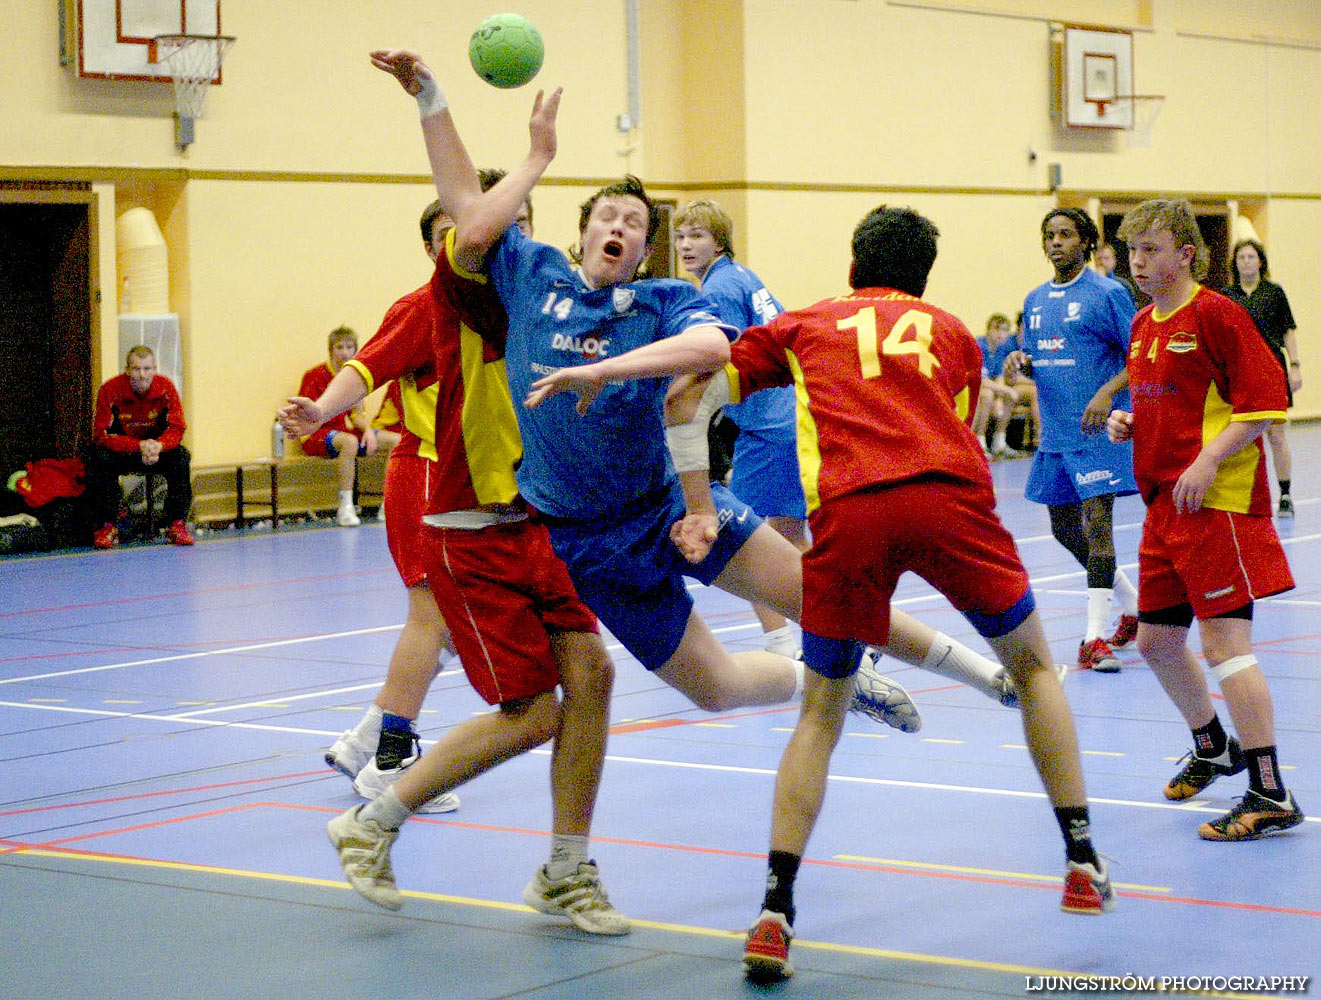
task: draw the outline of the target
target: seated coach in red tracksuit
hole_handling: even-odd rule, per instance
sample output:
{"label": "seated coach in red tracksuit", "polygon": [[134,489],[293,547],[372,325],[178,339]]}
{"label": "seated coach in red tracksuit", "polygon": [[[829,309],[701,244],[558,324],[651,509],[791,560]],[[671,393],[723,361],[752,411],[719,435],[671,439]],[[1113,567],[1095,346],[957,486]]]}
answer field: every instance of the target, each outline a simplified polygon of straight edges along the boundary
{"label": "seated coach in red tracksuit", "polygon": [[119,475],[155,473],[164,477],[169,491],[163,507],[169,540],[175,545],[191,545],[195,542],[184,523],[191,506],[190,453],[180,442],[186,426],[179,394],[171,379],[156,373],[155,354],[150,348],[139,345],[128,351],[125,372],[107,381],[99,390],[94,421],[92,454],[88,469],[88,493],[95,522],[100,524],[92,539],[96,548],[112,548],[119,543],[115,523],[121,504]]}

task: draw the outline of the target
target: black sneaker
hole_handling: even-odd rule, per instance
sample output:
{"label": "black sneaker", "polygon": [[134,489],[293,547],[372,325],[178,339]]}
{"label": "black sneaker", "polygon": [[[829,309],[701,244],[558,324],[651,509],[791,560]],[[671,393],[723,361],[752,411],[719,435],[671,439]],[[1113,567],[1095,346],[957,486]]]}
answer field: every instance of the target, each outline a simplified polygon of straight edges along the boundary
{"label": "black sneaker", "polygon": [[1195,796],[1220,777],[1238,774],[1246,768],[1246,761],[1237,740],[1230,735],[1228,742],[1229,764],[1223,764],[1199,756],[1195,750],[1190,750],[1180,761],[1185,763],[1183,767],[1164,789],[1165,797],[1172,800],[1182,800]]}
{"label": "black sneaker", "polygon": [[1205,840],[1227,842],[1254,840],[1289,829],[1302,823],[1304,816],[1294,801],[1291,793],[1287,792],[1284,802],[1277,802],[1249,789],[1230,811],[1218,819],[1202,824],[1198,835]]}
{"label": "black sneaker", "polygon": [[1282,494],[1279,498],[1278,510],[1277,512],[1280,517],[1292,518],[1295,513],[1293,503],[1290,494]]}

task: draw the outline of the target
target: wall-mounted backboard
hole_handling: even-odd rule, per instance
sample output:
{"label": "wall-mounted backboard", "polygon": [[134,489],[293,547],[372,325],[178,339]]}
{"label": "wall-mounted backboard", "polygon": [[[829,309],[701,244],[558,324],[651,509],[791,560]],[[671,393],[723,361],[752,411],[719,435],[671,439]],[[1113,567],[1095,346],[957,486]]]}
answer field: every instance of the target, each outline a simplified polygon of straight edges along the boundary
{"label": "wall-mounted backboard", "polygon": [[[221,33],[220,0],[61,0],[67,11],[65,59],[75,63],[80,77],[135,80],[170,79],[169,68],[149,59],[150,40],[159,35],[217,35]],[[70,41],[76,52],[66,51]],[[221,83],[218,70],[213,83]]]}
{"label": "wall-mounted backboard", "polygon": [[1096,129],[1131,129],[1133,125],[1133,106],[1130,100],[1134,92],[1133,36],[1131,32],[1122,30],[1065,25],[1057,35],[1059,66],[1056,97],[1061,123],[1069,127]]}

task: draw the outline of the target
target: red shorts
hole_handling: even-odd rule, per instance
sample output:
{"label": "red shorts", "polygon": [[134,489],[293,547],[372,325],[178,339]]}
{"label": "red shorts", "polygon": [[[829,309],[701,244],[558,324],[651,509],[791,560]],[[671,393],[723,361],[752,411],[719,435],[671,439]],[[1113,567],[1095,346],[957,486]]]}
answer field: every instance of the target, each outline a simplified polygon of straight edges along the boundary
{"label": "red shorts", "polygon": [[427,578],[421,538],[422,528],[421,518],[427,507],[432,478],[439,473],[436,463],[416,455],[393,455],[389,457],[384,480],[384,505],[388,548],[403,582],[408,588],[425,582]]}
{"label": "red shorts", "polygon": [[[314,457],[332,458],[337,456],[346,443],[346,437],[354,440],[357,451],[361,455],[361,443],[354,432],[322,427],[307,438],[300,442],[304,454]],[[335,434],[334,449],[333,453],[327,438]]]}
{"label": "red shorts", "polygon": [[813,544],[803,558],[803,629],[827,638],[856,639],[881,646],[888,640],[891,600],[900,575],[912,570],[941,592],[958,610],[993,617],[1012,609],[1029,590],[1029,579],[1013,541],[995,513],[992,488],[941,480],[925,479],[847,495],[826,502],[809,518]]}
{"label": "red shorts", "polygon": [[1294,581],[1270,516],[1250,515],[1205,508],[1193,513],[1176,513],[1170,491],[1162,488],[1151,501],[1146,514],[1139,551],[1139,612],[1150,612],[1190,603],[1197,619],[1214,618],[1259,599],[1293,589]]}
{"label": "red shorts", "polygon": [[563,562],[554,554],[546,528],[529,520],[474,530],[423,527],[422,533],[428,582],[473,688],[491,705],[553,691],[560,679],[550,643],[551,632],[598,632],[596,616],[580,601]]}

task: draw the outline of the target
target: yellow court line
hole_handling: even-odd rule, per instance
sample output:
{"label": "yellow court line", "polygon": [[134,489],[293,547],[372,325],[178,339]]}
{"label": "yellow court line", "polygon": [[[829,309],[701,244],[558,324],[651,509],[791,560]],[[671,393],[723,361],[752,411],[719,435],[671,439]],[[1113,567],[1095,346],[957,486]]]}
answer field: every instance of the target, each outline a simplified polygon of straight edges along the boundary
{"label": "yellow court line", "polygon": [[1118,752],[1094,750],[1080,750],[1081,754],[1086,755],[1113,757],[1124,757],[1128,755],[1123,752]]}
{"label": "yellow court line", "polygon": [[102,704],[121,704],[125,705],[142,704],[142,700],[130,699],[104,699]]}
{"label": "yellow court line", "polygon": [[61,698],[47,698],[36,697],[27,699],[28,702],[46,704],[62,704],[67,702],[67,699]]}
{"label": "yellow court line", "polygon": [[[795,947],[826,953],[891,959],[950,968],[962,968],[1016,975],[1082,977],[1103,975],[1093,970],[1087,973],[877,948],[795,938]],[[165,861],[122,857],[101,857],[74,852],[45,849],[34,849],[20,853],[41,857],[106,862],[164,869],[223,875],[349,891],[351,887],[339,881]],[[410,898],[519,913],[536,913],[523,904],[406,890],[401,893]],[[634,927],[686,935],[743,942],[746,932],[634,919]],[[1266,995],[1235,993],[1205,993],[1199,995],[1240,1000],[1271,1000]],[[885,863],[898,864],[912,863],[891,861]]]}
{"label": "yellow court line", "polygon": [[[850,861],[926,870],[1031,880],[1055,884],[1063,884],[1063,878],[1059,876],[1001,870],[996,870],[911,861],[907,860],[848,855],[835,855],[836,860]],[[1154,893],[1169,893],[1173,891],[1172,887],[1112,882],[1114,887]]]}
{"label": "yellow court line", "polygon": [[964,740],[943,738],[927,737],[929,738],[922,738],[922,742],[929,743],[955,745],[961,745],[965,742]]}
{"label": "yellow court line", "polygon": [[[872,739],[884,739],[889,738],[889,734],[885,733],[867,732],[849,732],[844,735],[852,737]],[[794,730],[783,730],[791,732]]]}
{"label": "yellow court line", "polygon": [[697,722],[692,724],[699,727],[712,728],[717,728],[734,729],[738,726],[728,723],[704,722]]}

